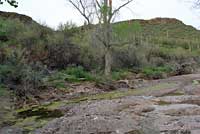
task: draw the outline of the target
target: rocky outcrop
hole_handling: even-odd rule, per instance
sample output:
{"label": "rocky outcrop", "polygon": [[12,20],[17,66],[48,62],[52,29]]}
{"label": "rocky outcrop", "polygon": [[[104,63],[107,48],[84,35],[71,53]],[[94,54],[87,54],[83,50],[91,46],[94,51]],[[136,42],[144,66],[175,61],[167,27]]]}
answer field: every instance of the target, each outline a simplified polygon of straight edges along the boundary
{"label": "rocky outcrop", "polygon": [[[55,114],[57,109],[65,115],[63,116],[52,120],[45,120],[47,122],[31,129],[31,133],[36,134],[79,134],[77,133],[86,134],[199,134],[200,130],[200,94],[193,95],[189,95],[187,90],[200,91],[200,74],[192,74],[190,75],[177,76],[161,80],[143,81],[147,88],[144,93],[144,88],[138,89],[130,89],[136,92],[140,91],[140,94],[131,94],[131,92],[124,89],[124,85],[131,84],[131,82],[126,80],[124,81],[117,81],[122,85],[122,90],[114,92],[114,91],[101,94],[98,96],[90,96],[71,100],[65,99],[65,101],[55,103],[48,103],[44,105],[52,110],[52,108],[56,109]],[[6,127],[0,129],[0,133],[11,132],[7,134],[20,133],[22,130],[15,127]],[[73,88],[73,89],[88,94],[95,89],[86,88],[79,85],[72,85],[79,88]],[[32,116],[36,116],[35,112],[42,110],[47,115],[51,115],[52,112],[41,109],[33,108],[31,114],[27,113],[28,117]],[[24,127],[35,125],[31,120],[27,120],[27,124],[23,124]],[[18,113],[25,113],[31,110],[26,110]],[[193,84],[194,89],[189,88]],[[41,128],[36,131],[35,128]],[[172,82],[178,83],[174,85]],[[126,92],[126,96],[122,94]],[[141,81],[138,83],[142,84]],[[43,128],[39,127],[43,126]],[[156,95],[159,94],[163,95]],[[140,95],[142,96],[135,96]],[[163,97],[156,97],[161,96]]]}
{"label": "rocky outcrop", "polygon": [[147,20],[141,19],[137,19],[129,20],[129,23],[136,22],[138,22],[143,25],[149,24],[153,25],[158,24],[183,24],[183,22],[175,18],[164,18],[158,17],[156,18],[155,18]]}
{"label": "rocky outcrop", "polygon": [[[63,118],[56,119],[43,128],[34,132],[37,134],[62,134],[66,133],[75,134],[79,133],[86,134],[197,134],[200,129],[200,106],[193,104],[162,104],[156,103],[152,100],[156,98],[136,97],[131,96],[122,99],[112,100],[105,100],[93,102],[94,103],[88,102],[81,105],[77,105],[70,110]],[[190,96],[185,100],[192,100],[197,99],[196,96]],[[171,100],[177,100],[177,97],[171,96]],[[160,97],[161,100],[167,100],[166,97]],[[173,101],[173,103],[177,101]]]}
{"label": "rocky outcrop", "polygon": [[156,18],[148,20],[140,20],[138,21],[142,23],[140,24],[170,24],[183,23],[179,20],[174,18],[163,18],[157,17],[159,18]]}

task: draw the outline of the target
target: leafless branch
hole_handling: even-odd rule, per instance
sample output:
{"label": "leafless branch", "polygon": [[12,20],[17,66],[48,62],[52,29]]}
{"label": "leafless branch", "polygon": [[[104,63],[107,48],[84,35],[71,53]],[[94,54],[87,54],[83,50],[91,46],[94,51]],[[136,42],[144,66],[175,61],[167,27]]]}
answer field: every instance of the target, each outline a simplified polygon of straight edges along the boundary
{"label": "leafless branch", "polygon": [[107,47],[107,44],[105,40],[103,39],[102,38],[99,34],[95,34],[96,38],[106,47]]}
{"label": "leafless branch", "polygon": [[128,0],[128,1],[121,5],[116,9],[113,11],[109,19],[110,22],[112,18],[119,10],[127,5],[133,1],[134,0]]}
{"label": "leafless branch", "polygon": [[77,1],[76,3],[72,0],[68,0],[74,7],[75,8],[76,8],[79,13],[86,19],[88,24],[92,24],[91,23],[90,19],[91,13],[87,14],[86,11],[86,7],[87,9],[86,5],[84,5],[82,0]]}
{"label": "leafless branch", "polygon": [[97,1],[99,0],[95,0],[98,7],[99,8],[101,8],[101,4]]}

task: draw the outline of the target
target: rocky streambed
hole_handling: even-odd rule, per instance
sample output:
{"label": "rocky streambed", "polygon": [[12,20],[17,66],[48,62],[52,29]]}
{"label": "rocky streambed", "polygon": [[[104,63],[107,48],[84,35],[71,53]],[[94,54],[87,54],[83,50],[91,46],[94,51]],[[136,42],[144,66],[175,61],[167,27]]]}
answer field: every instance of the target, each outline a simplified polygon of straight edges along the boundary
{"label": "rocky streambed", "polygon": [[172,77],[167,79],[151,81],[145,81],[145,85],[143,88],[135,89],[124,89],[92,95],[81,96],[78,98],[67,100],[62,100],[25,109],[21,109],[16,112],[15,113],[18,118],[12,125],[3,126],[0,130],[0,134],[21,134],[25,133],[29,134],[200,134],[200,75],[198,74]]}
{"label": "rocky streambed", "polygon": [[[47,125],[34,133],[39,134],[79,134],[77,133],[86,134],[199,134],[200,130],[200,106],[195,103],[189,99],[196,101],[200,101],[200,97],[194,96],[172,96],[156,98],[157,97],[141,97],[131,96],[129,97],[124,97],[120,99],[110,100],[104,100],[92,102],[87,102],[83,104],[79,104],[70,109],[65,116],[54,120]],[[181,100],[178,99],[181,98]]]}

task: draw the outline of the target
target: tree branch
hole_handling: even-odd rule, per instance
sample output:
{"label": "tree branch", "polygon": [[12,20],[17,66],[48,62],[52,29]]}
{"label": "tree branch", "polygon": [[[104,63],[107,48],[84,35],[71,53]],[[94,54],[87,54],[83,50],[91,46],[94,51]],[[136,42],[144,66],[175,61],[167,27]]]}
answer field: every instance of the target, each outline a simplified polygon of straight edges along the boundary
{"label": "tree branch", "polygon": [[106,48],[107,46],[107,44],[105,40],[101,38],[102,37],[98,34],[95,34],[95,35],[100,42],[102,42],[102,43]]}
{"label": "tree branch", "polygon": [[82,0],[79,0],[80,3],[83,10],[83,12],[80,8],[80,7],[71,0],[68,0],[78,11],[87,21],[90,26],[91,23],[89,17],[86,15],[85,10],[86,10],[82,2]]}
{"label": "tree branch", "polygon": [[82,0],[79,0],[80,3],[83,10],[83,14],[85,14],[85,11],[86,9],[83,4]]}
{"label": "tree branch", "polygon": [[97,1],[99,0],[95,0],[98,7],[101,8],[101,6],[99,2]]}
{"label": "tree branch", "polygon": [[122,8],[124,7],[133,1],[134,0],[128,0],[127,2],[123,4],[113,11],[109,18],[109,22],[110,22],[113,16],[114,15]]}
{"label": "tree branch", "polygon": [[[4,1],[8,3],[12,6],[16,8],[17,6],[18,8],[18,2],[15,0],[5,0]],[[1,0],[0,0],[0,4],[3,4],[4,3],[3,0]]]}

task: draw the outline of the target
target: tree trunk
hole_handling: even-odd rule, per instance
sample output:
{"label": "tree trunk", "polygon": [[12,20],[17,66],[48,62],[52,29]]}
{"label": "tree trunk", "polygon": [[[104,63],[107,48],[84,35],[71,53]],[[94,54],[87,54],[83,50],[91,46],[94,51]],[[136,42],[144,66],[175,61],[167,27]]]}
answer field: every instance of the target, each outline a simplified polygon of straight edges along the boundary
{"label": "tree trunk", "polygon": [[108,76],[110,75],[111,71],[112,58],[111,57],[111,52],[110,48],[106,48],[105,57],[105,75]]}
{"label": "tree trunk", "polygon": [[103,14],[103,19],[104,33],[105,49],[105,72],[104,72],[106,76],[110,76],[111,70],[112,61],[110,44],[111,36],[111,27],[110,18],[112,14],[112,0],[104,0],[104,6],[106,9],[106,11],[105,9],[103,13],[102,16]]}

